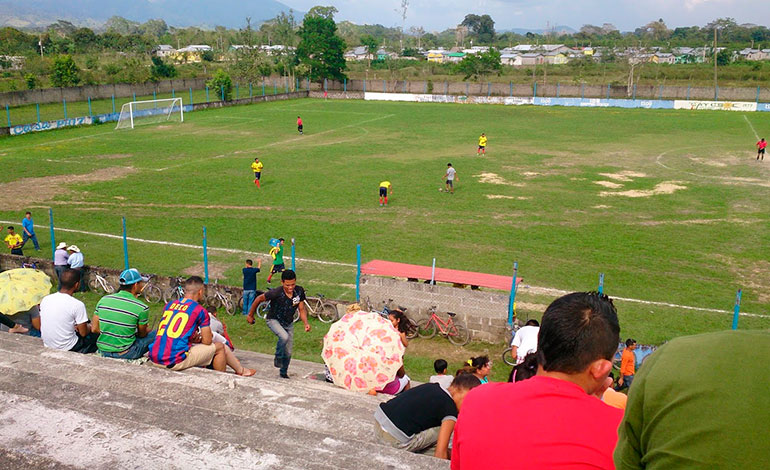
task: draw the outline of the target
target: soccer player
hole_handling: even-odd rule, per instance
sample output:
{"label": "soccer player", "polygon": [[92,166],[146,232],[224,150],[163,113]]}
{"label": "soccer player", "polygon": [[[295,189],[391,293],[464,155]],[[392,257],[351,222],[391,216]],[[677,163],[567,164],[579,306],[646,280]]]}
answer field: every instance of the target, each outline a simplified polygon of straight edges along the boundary
{"label": "soccer player", "polygon": [[254,162],[251,164],[251,168],[254,173],[254,184],[259,188],[261,187],[260,184],[261,173],[263,168],[263,163],[259,161],[259,158],[255,158]]}
{"label": "soccer player", "polygon": [[8,226],[7,229],[8,234],[4,240],[7,246],[10,250],[11,254],[20,256],[24,256],[22,249],[23,245],[24,245],[22,236],[16,233],[13,226]]}
{"label": "soccer player", "polygon": [[448,163],[446,172],[444,176],[446,188],[445,191],[453,194],[454,190],[453,183],[455,180],[459,182],[459,178],[456,174],[456,170],[453,167],[451,163]]}
{"label": "soccer player", "polygon": [[477,155],[481,154],[485,155],[485,153],[487,142],[487,138],[486,136],[483,132],[479,138],[478,146]]}
{"label": "soccer player", "polygon": [[270,249],[269,253],[273,260],[273,265],[266,281],[268,284],[271,283],[271,279],[274,274],[280,272],[284,271],[285,267],[283,256],[284,248],[283,250],[284,238],[279,238],[278,244]]}
{"label": "soccer player", "polygon": [[380,206],[387,205],[388,201],[388,193],[393,194],[392,184],[388,181],[382,181],[379,186],[379,192]]}
{"label": "soccer player", "polygon": [[303,133],[303,122],[300,116],[298,116],[297,119],[297,128],[300,135],[304,134]]}
{"label": "soccer player", "polygon": [[767,145],[765,138],[763,138],[759,141],[758,141],[756,145],[758,150],[757,159],[758,160],[760,160],[760,155],[761,157],[761,161],[765,160],[764,159],[765,150]]}

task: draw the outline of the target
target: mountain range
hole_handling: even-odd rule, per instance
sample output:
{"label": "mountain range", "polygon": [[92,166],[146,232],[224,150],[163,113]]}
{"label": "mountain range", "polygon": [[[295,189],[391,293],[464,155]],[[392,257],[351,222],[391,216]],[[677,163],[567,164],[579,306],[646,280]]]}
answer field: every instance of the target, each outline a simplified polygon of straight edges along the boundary
{"label": "mountain range", "polygon": [[[212,27],[218,25],[230,28],[240,28],[245,26],[247,16],[252,18],[252,24],[258,24],[290,10],[289,6],[275,0],[77,0],[0,0],[0,25],[21,28],[46,26],[61,19],[83,26],[98,27],[112,16],[119,16],[133,21],[144,22],[150,19],[163,19],[171,26],[183,27],[190,26]],[[295,12],[295,17],[300,21],[304,12]]]}

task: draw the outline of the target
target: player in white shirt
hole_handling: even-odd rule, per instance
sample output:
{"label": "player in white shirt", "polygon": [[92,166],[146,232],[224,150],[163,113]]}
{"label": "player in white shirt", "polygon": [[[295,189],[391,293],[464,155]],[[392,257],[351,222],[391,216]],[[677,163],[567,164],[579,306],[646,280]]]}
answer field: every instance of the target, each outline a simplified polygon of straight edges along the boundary
{"label": "player in white shirt", "polygon": [[537,352],[539,328],[539,323],[536,319],[531,319],[526,322],[525,326],[518,330],[511,343],[512,350],[511,355],[516,357],[516,364],[520,364],[528,353]]}

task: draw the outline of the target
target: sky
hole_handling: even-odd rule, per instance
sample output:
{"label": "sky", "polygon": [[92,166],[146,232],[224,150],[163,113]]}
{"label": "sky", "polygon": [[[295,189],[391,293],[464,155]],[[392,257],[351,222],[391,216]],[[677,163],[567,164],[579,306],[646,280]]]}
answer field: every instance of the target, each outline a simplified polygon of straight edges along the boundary
{"label": "sky", "polygon": [[[488,14],[494,19],[497,31],[515,28],[545,29],[547,25],[567,25],[577,30],[584,24],[600,25],[610,22],[622,31],[631,31],[645,24],[662,18],[670,28],[681,26],[702,26],[716,18],[733,17],[739,24],[752,23],[770,26],[770,0],[408,0],[405,27],[422,26],[428,31],[441,31],[456,26],[469,13]],[[335,17],[336,21],[347,20],[360,24],[381,24],[385,26],[402,26],[401,0],[280,0],[284,3],[300,11],[307,11],[315,5],[333,5],[340,11]]]}

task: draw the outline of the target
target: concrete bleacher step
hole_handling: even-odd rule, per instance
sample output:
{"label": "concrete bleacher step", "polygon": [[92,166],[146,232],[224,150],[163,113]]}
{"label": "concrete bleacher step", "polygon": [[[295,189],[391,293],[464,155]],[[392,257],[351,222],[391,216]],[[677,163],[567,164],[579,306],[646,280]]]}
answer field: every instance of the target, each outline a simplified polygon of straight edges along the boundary
{"label": "concrete bleacher step", "polygon": [[245,366],[259,370],[256,376],[248,378],[201,369],[173,372],[151,366],[45,349],[39,339],[0,333],[0,445],[10,462],[23,462],[14,468],[175,468],[340,469],[376,468],[422,469],[447,468],[447,462],[430,457],[406,453],[375,443],[372,432],[374,407],[384,398],[349,392],[322,381],[307,378],[322,371],[322,365],[293,360],[289,380],[279,378],[270,356],[238,350],[238,354]]}

